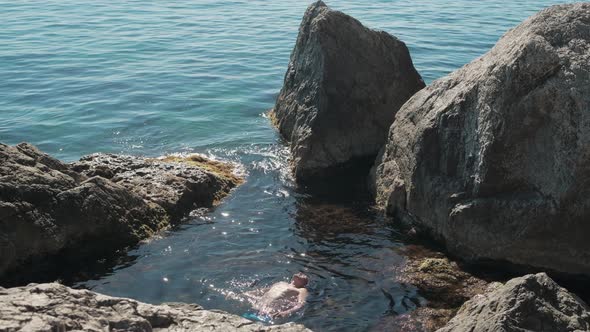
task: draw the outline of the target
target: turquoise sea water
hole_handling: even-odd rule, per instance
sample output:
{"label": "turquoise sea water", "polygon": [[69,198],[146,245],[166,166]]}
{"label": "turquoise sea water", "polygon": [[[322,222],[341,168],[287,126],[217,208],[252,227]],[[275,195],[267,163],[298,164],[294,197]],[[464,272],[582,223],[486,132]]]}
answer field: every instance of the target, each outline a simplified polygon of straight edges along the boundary
{"label": "turquoise sea water", "polygon": [[[132,250],[114,269],[106,269],[77,281],[76,285],[119,296],[128,296],[149,302],[186,301],[241,314],[249,309],[235,293],[287,279],[294,272],[305,270],[312,278],[310,303],[303,315],[292,318],[318,330],[367,330],[390,316],[404,313],[425,302],[412,287],[394,282],[395,269],[404,259],[404,243],[393,226],[385,225],[361,204],[333,202],[296,191],[287,172],[288,153],[262,113],[271,108],[279,91],[302,15],[309,2],[289,0],[249,1],[108,1],[64,0],[0,2],[0,142],[12,144],[27,140],[54,156],[70,161],[92,152],[112,152],[154,156],[178,152],[198,152],[241,163],[249,180],[211,214],[211,220],[194,220],[161,238]],[[526,0],[520,1],[485,0],[351,1],[337,0],[327,4],[351,14],[370,27],[390,32],[408,44],[416,67],[427,83],[448,73],[486,52],[506,30],[542,8],[567,1]]]}

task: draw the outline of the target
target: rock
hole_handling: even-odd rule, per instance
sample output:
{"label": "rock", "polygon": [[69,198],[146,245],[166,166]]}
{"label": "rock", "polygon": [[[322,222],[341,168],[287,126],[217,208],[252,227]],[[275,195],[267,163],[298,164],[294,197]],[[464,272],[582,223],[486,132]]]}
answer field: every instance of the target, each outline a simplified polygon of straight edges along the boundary
{"label": "rock", "polygon": [[24,143],[13,147],[0,143],[0,275],[35,258],[40,258],[58,253],[67,248],[78,248],[80,252],[89,252],[100,253],[136,243],[169,225],[168,217],[162,208],[154,204],[146,202],[139,196],[112,182],[99,177],[88,178],[71,170],[69,166],[44,154],[31,145]]}
{"label": "rock", "polygon": [[233,174],[233,165],[211,160],[198,155],[192,155],[184,157],[172,156],[161,158],[144,158],[132,156],[107,154],[94,154],[82,158],[79,162],[73,163],[73,169],[87,176],[102,176],[126,188],[147,200],[161,206],[175,219],[182,218],[196,208],[211,207],[217,203],[235,187],[242,183],[242,179]]}
{"label": "rock", "polygon": [[378,159],[374,171],[374,187],[377,203],[397,219],[417,225],[445,243],[449,252],[468,260],[498,260],[568,273],[590,275],[590,221],[590,49],[590,3],[579,3],[549,7],[505,34],[490,52],[419,92],[401,108],[391,129],[386,147]]}
{"label": "rock", "polygon": [[392,326],[398,326],[398,331],[425,331],[430,332],[442,327],[453,317],[461,306],[472,297],[485,292],[488,282],[465,271],[455,262],[451,261],[439,252],[431,252],[415,245],[408,245],[403,248],[403,255],[407,257],[406,262],[396,269],[396,282],[412,285],[418,289],[419,294],[425,298],[426,302],[416,309],[408,313],[392,317]]}
{"label": "rock", "polygon": [[218,311],[205,310],[196,305],[182,304],[174,304],[152,305],[128,299],[111,297],[85,290],[75,290],[56,283],[48,284],[31,284],[27,286],[7,289],[0,287],[0,331],[68,331],[72,330],[83,331],[159,331],[282,331],[287,332],[310,331],[304,327],[292,323],[276,326],[264,326],[241,317]]}
{"label": "rock", "polygon": [[197,156],[160,158],[156,159],[100,154],[89,156],[71,165],[65,164],[41,152],[32,145],[24,143],[13,147],[0,143],[0,276],[17,268],[26,267],[27,272],[23,271],[14,275],[38,274],[35,269],[42,265],[53,265],[45,258],[71,258],[75,261],[110,254],[117,250],[137,243],[168,227],[194,209],[211,207],[243,180],[232,174],[233,166]]}
{"label": "rock", "polygon": [[449,261],[447,258],[439,258],[427,258],[409,261],[404,265],[399,277],[398,281],[408,283],[416,286],[424,297],[429,300],[429,307],[457,308],[470,298],[477,294],[482,293],[485,289],[488,283],[462,270],[456,262]]}
{"label": "rock", "polygon": [[300,27],[299,34],[284,81],[284,85],[271,115],[282,136],[290,142],[294,160],[294,172],[297,180],[301,181],[323,174],[330,174],[330,170],[355,161],[368,160],[366,167],[367,171],[386,139],[388,130],[398,109],[416,92],[425,86],[413,65],[408,49],[404,43],[383,31],[374,31],[367,28],[354,18],[329,8],[320,0],[307,9]]}
{"label": "rock", "polygon": [[581,300],[558,285],[544,273],[529,275],[511,280],[504,285],[497,283],[492,284],[486,293],[478,295],[463,305],[455,317],[444,327],[437,332],[466,331],[489,331],[500,332],[523,331],[548,332],[559,331],[590,331],[590,316],[589,307]]}

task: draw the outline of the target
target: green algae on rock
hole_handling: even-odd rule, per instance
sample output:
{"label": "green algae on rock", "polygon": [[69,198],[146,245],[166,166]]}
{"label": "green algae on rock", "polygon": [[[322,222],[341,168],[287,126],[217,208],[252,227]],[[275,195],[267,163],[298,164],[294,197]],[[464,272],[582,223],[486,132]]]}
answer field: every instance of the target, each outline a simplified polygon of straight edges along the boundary
{"label": "green algae on rock", "polygon": [[590,276],[590,163],[590,65],[590,3],[577,3],[551,7],[538,13],[505,34],[488,53],[416,93],[398,112],[385,149],[376,162],[373,181],[377,203],[395,218],[417,226],[445,244],[450,253],[466,260],[477,261],[495,260],[565,273]]}
{"label": "green algae on rock", "polygon": [[488,282],[466,271],[455,262],[448,259],[443,253],[427,250],[419,246],[408,245],[401,250],[407,258],[406,262],[396,269],[396,281],[414,286],[427,302],[412,312],[394,318],[394,324],[403,327],[398,331],[413,330],[432,332],[444,326],[456,313],[462,305],[472,297],[482,293],[487,289]]}
{"label": "green algae on rock", "polygon": [[214,160],[198,154],[192,154],[187,156],[177,155],[172,155],[149,160],[155,162],[163,162],[182,163],[197,167],[214,174],[228,181],[230,185],[236,186],[243,183],[244,179],[236,174],[236,167],[230,163]]}

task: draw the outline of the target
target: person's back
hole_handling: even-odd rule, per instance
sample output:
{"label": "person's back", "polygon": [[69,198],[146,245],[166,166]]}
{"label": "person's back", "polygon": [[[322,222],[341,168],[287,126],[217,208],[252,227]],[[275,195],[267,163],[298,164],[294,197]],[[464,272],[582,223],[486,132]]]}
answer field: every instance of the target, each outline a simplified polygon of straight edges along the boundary
{"label": "person's back", "polygon": [[266,315],[272,317],[285,317],[302,308],[305,303],[308,293],[307,289],[304,289],[308,282],[308,278],[303,274],[295,274],[291,283],[281,282],[275,284],[261,297],[255,302],[254,307],[258,310],[261,315]]}

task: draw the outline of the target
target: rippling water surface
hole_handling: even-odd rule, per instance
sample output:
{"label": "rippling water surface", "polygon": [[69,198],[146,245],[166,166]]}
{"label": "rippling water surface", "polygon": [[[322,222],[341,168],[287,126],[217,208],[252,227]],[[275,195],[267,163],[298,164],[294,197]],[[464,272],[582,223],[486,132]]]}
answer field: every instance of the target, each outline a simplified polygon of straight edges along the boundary
{"label": "rippling water surface", "polygon": [[[412,287],[394,282],[395,269],[404,259],[403,238],[361,203],[332,201],[295,192],[286,169],[287,152],[262,113],[272,107],[279,90],[301,17],[309,2],[289,0],[207,1],[102,1],[70,0],[26,1],[0,1],[0,142],[14,144],[25,140],[64,160],[74,160],[85,154],[100,151],[154,156],[177,152],[201,152],[241,163],[249,174],[248,181],[210,215],[210,219],[196,219],[158,239],[137,247],[113,269],[109,268],[76,284],[109,294],[130,297],[149,302],[184,301],[241,314],[249,309],[238,294],[285,279],[296,271],[305,271],[312,277],[310,302],[304,314],[292,319],[317,330],[367,330],[388,316],[407,312],[424,302]],[[565,2],[540,0],[512,1],[425,0],[411,1],[331,1],[329,5],[353,15],[370,27],[385,30],[407,42],[416,66],[427,82],[443,76],[486,52],[506,30],[547,5]]]}

